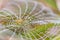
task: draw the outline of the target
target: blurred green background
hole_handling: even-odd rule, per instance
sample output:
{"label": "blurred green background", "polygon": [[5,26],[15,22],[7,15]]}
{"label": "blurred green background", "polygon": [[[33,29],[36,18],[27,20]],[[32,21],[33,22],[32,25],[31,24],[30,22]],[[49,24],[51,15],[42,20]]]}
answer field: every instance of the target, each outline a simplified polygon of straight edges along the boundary
{"label": "blurred green background", "polygon": [[55,8],[57,8],[56,3],[56,1],[54,0],[43,0],[45,1],[50,5]]}
{"label": "blurred green background", "polygon": [[60,16],[60,12],[57,7],[56,0],[36,0],[36,1],[44,3],[44,4],[52,9],[56,14]]}

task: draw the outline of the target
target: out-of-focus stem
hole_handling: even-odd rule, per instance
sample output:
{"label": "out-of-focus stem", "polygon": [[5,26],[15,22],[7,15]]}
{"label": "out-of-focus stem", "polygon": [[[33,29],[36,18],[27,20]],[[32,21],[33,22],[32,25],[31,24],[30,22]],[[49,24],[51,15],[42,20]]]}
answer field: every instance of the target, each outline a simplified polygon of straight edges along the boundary
{"label": "out-of-focus stem", "polygon": [[59,12],[60,10],[60,0],[56,0],[56,2]]}
{"label": "out-of-focus stem", "polygon": [[0,11],[4,6],[5,8],[6,3],[7,5],[8,0],[0,0]]}

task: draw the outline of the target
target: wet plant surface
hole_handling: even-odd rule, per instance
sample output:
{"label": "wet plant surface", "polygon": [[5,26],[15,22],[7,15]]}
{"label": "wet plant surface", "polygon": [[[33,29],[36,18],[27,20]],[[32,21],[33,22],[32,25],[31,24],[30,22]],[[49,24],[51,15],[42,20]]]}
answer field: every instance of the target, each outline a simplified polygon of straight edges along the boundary
{"label": "wet plant surface", "polygon": [[16,0],[18,1],[12,0],[14,1],[9,1],[9,3],[7,3],[5,7],[1,10],[0,11],[0,39],[3,40],[55,40],[59,39],[59,36],[57,35],[60,35],[60,17],[59,19],[60,16],[59,16],[53,12],[50,8],[46,6],[42,3],[40,3],[36,1],[32,1],[20,0]]}

